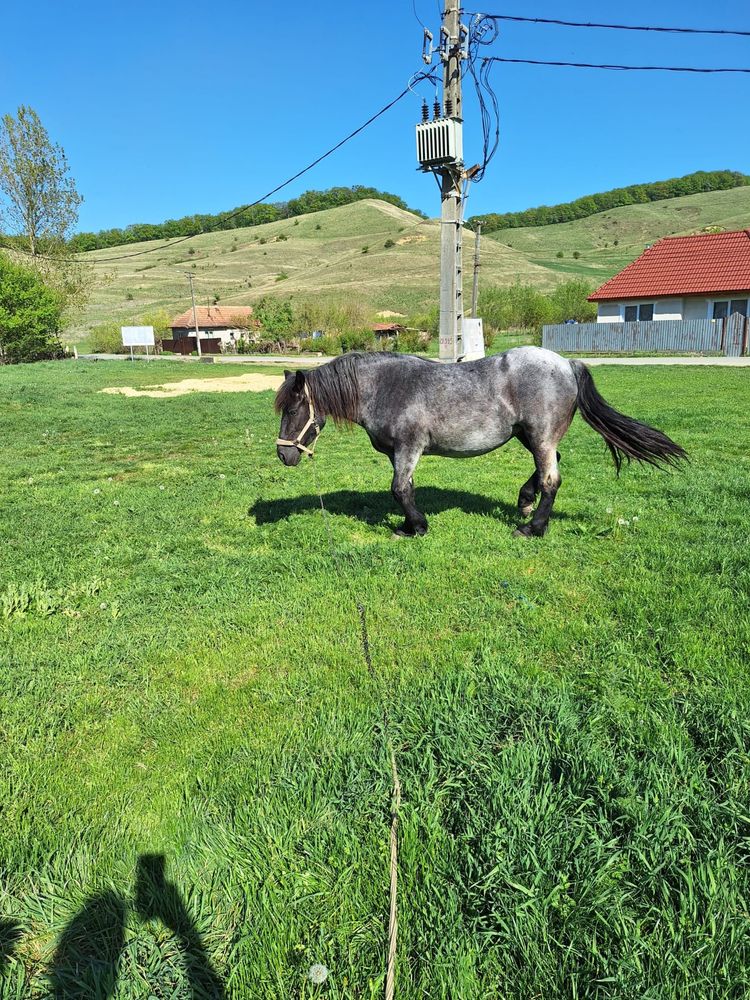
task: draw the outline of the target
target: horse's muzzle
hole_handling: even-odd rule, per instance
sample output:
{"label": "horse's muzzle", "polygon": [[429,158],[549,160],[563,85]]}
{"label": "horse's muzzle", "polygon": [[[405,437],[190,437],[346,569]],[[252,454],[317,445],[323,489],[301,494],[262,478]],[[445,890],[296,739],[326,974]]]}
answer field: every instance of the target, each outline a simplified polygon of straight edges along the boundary
{"label": "horse's muzzle", "polygon": [[277,455],[284,465],[288,467],[294,467],[298,465],[301,459],[301,453],[296,447],[286,446],[277,446]]}

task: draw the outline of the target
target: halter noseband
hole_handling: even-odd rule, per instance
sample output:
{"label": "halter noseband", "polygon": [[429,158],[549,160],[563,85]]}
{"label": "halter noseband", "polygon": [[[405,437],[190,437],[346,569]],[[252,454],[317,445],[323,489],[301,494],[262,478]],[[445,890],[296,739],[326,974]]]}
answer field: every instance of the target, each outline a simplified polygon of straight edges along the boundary
{"label": "halter noseband", "polygon": [[[309,409],[309,414],[307,422],[297,436],[295,440],[289,440],[277,438],[276,445],[296,447],[301,452],[308,454],[310,458],[314,457],[314,448],[320,433],[320,428],[316,420],[315,415],[314,406],[306,382],[304,388],[304,394],[307,400]],[[302,440],[306,434],[311,425],[315,428],[315,439],[314,437],[311,449],[302,444]]]}

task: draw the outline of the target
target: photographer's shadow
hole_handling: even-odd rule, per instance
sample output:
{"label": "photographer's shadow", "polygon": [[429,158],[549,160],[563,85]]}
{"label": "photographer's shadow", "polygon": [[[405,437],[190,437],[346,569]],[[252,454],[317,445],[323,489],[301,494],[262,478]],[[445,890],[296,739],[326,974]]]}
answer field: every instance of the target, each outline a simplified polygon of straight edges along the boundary
{"label": "photographer's shadow", "polygon": [[[64,930],[55,953],[50,974],[51,995],[57,1000],[108,1000],[115,995],[121,968],[128,903],[122,895],[109,890],[90,897]],[[177,887],[165,878],[165,855],[155,854],[138,857],[132,910],[144,921],[159,921],[175,935],[193,1000],[224,1000],[225,992],[222,982],[212,966],[200,935]]]}

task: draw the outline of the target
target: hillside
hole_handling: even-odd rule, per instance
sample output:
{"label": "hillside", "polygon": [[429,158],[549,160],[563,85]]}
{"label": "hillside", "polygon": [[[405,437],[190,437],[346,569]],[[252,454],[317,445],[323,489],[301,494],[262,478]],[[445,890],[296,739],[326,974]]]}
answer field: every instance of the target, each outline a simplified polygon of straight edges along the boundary
{"label": "hillside", "polygon": [[[95,324],[113,320],[123,324],[137,322],[145,313],[161,308],[177,313],[190,304],[186,271],[194,273],[197,302],[203,304],[217,296],[221,305],[248,305],[265,295],[332,300],[355,297],[375,314],[387,310],[408,314],[426,311],[438,303],[440,221],[425,220],[390,203],[372,199],[250,228],[205,234],[163,250],[161,241],[91,252],[80,257],[84,262],[156,247],[152,253],[94,267],[94,282],[89,306],[67,333],[69,340],[81,340]],[[750,225],[750,186],[609,210],[582,220],[541,227],[518,228],[491,234],[482,242],[482,287],[524,282],[545,290],[570,277],[582,277],[596,285],[606,280],[641,253],[646,245],[665,235],[693,233],[709,228],[738,229]],[[469,230],[465,233],[466,289],[469,293],[473,238]]]}
{"label": "hillside", "polygon": [[[486,242],[498,242],[514,251],[520,251],[529,262],[563,276],[581,276],[599,284],[610,277],[640,254],[647,245],[665,236],[691,234],[713,228],[728,230],[750,227],[750,187],[739,187],[734,189],[692,195],[645,204],[625,206],[568,223],[503,230],[490,234]],[[581,255],[577,260],[573,256],[574,251]]]}
{"label": "hillside", "polygon": [[[74,340],[97,323],[113,320],[124,324],[137,321],[144,313],[159,307],[178,312],[190,305],[186,270],[194,272],[197,302],[204,304],[218,294],[221,305],[246,305],[267,294],[305,298],[355,296],[372,308],[373,315],[382,309],[406,313],[428,309],[438,301],[440,223],[436,220],[424,220],[387,202],[369,200],[251,228],[205,234],[181,244],[141,256],[96,266],[92,296],[83,316],[67,334]],[[517,279],[544,287],[556,284],[556,275],[501,244],[487,241],[482,261],[484,279],[494,284],[506,284]],[[160,246],[158,242],[92,252],[81,256],[85,262]],[[466,233],[470,255],[472,234]]]}

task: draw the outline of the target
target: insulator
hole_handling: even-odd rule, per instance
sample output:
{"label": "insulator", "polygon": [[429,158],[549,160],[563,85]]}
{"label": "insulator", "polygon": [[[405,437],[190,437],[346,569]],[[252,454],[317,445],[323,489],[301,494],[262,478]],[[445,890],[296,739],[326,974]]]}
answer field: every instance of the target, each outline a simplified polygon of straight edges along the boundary
{"label": "insulator", "polygon": [[422,106],[422,121],[426,123],[429,119],[429,109],[427,103],[425,99]]}
{"label": "insulator", "polygon": [[446,108],[446,117],[452,117],[453,107],[453,103],[451,98],[446,98],[445,106]]}
{"label": "insulator", "polygon": [[433,107],[433,116],[434,120],[438,120],[441,116],[441,108],[439,100],[435,100]]}

